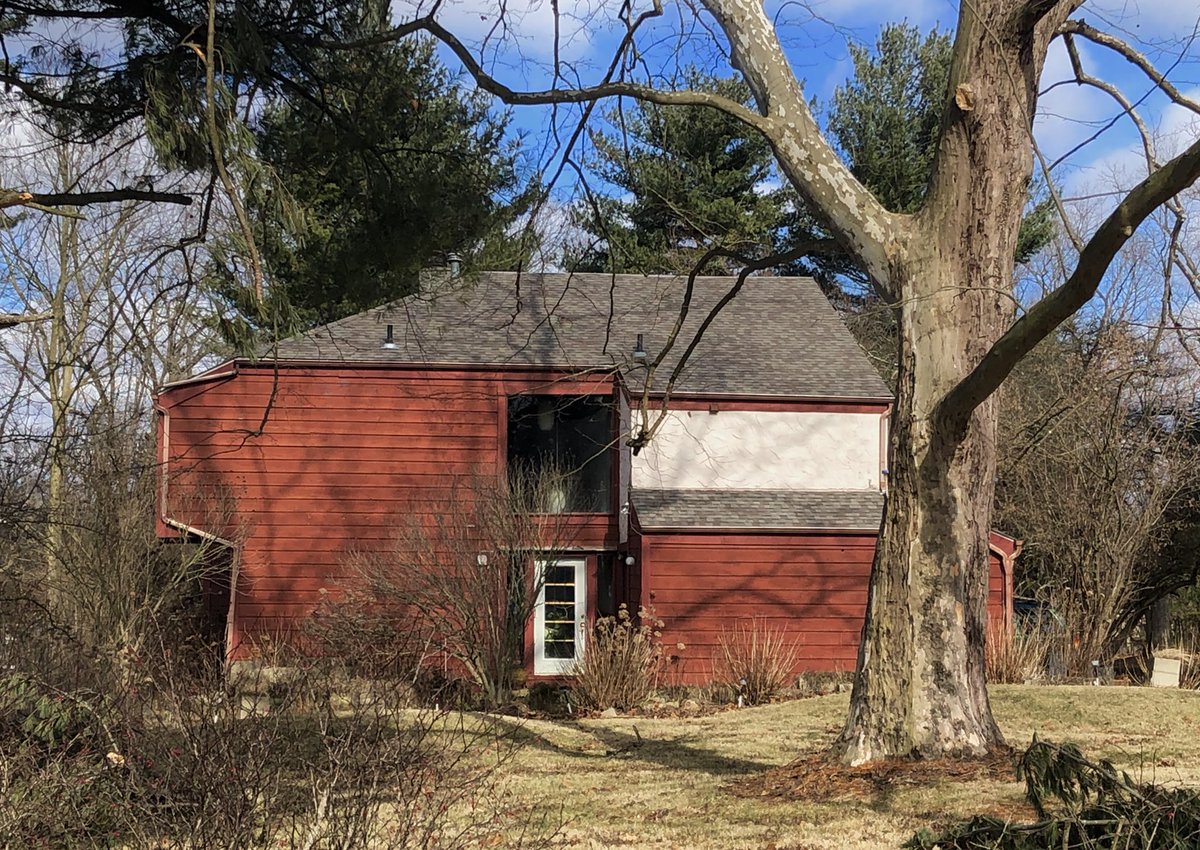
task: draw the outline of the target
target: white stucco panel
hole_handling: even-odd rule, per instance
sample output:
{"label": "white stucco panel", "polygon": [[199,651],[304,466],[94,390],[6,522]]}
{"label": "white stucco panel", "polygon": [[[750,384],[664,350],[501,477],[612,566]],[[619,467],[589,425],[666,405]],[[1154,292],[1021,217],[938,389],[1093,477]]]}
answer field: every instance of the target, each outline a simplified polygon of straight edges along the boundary
{"label": "white stucco panel", "polygon": [[632,459],[632,482],[635,487],[678,489],[878,489],[882,463],[880,414],[815,412],[672,411],[649,446]]}

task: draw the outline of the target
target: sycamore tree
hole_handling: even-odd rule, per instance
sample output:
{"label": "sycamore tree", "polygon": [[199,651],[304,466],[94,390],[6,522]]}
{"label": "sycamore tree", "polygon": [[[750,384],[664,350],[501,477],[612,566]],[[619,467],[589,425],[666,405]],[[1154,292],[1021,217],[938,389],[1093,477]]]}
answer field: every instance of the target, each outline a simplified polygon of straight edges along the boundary
{"label": "sycamore tree", "polygon": [[[867,612],[848,720],[835,748],[839,757],[854,763],[898,755],[980,754],[1003,742],[988,701],[984,670],[988,545],[996,463],[997,408],[991,396],[1022,358],[1095,295],[1113,258],[1142,222],[1200,176],[1200,140],[1189,138],[1176,155],[1151,162],[1148,175],[1114,198],[1106,216],[1091,233],[1078,236],[1070,269],[1058,287],[1017,314],[1013,278],[1020,228],[1035,167],[1033,132],[1042,72],[1053,40],[1083,41],[1127,59],[1137,73],[1181,108],[1200,113],[1200,105],[1183,94],[1136,49],[1079,18],[1080,0],[980,0],[960,7],[928,184],[918,207],[893,212],[852,173],[820,128],[775,29],[779,20],[755,0],[705,0],[678,13],[697,18],[689,34],[709,33],[753,94],[753,107],[711,92],[661,87],[643,73],[641,34],[649,40],[663,7],[621,5],[617,55],[600,78],[586,82],[562,68],[559,50],[547,88],[525,89],[495,60],[494,25],[481,40],[445,25],[439,3],[420,10],[396,29],[397,34],[425,31],[441,39],[483,89],[513,105],[583,104],[618,95],[661,105],[704,105],[735,118],[768,140],[782,172],[895,313],[898,327],[897,395],[891,426],[889,494],[873,568]],[[1076,80],[1086,86],[1098,79],[1081,61]],[[506,19],[503,5],[490,11],[494,22]],[[749,259],[743,271],[775,264]]]}

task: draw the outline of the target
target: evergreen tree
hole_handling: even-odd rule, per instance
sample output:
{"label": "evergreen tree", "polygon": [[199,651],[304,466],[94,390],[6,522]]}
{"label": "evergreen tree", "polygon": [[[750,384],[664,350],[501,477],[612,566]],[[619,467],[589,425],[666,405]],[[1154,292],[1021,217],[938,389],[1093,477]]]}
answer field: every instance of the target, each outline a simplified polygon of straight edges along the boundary
{"label": "evergreen tree", "polygon": [[[939,140],[952,53],[950,34],[934,29],[923,37],[918,28],[906,22],[884,26],[873,50],[861,45],[850,46],[855,75],[834,91],[827,127],[846,157],[853,173],[890,211],[914,212],[924,200]],[[1034,205],[1022,223],[1017,252],[1018,262],[1023,262],[1047,244],[1053,234],[1051,210],[1048,200]]]}
{"label": "evergreen tree", "polygon": [[[514,146],[504,140],[507,118],[490,114],[483,95],[461,91],[437,60],[430,42],[407,40],[364,49],[326,51],[314,57],[314,73],[322,82],[319,102],[306,97],[285,97],[266,112],[257,133],[259,155],[286,189],[294,213],[290,221],[274,213],[278,200],[262,193],[253,201],[261,221],[264,259],[276,294],[283,291],[302,324],[322,323],[407,294],[415,289],[419,269],[455,252],[470,264],[476,258],[492,267],[509,267],[519,262],[519,245],[505,236],[531,193],[519,190]],[[386,1],[365,0],[344,36],[349,41],[366,39],[388,26]]]}
{"label": "evergreen tree", "polygon": [[[784,215],[784,192],[770,188],[773,158],[769,145],[724,113],[702,107],[667,107],[639,102],[631,112],[616,109],[606,112],[606,118],[620,133],[592,132],[591,137],[596,153],[596,173],[619,192],[620,196],[595,196],[574,208],[574,220],[589,236],[588,243],[565,257],[566,267],[581,270],[654,273],[690,270],[708,248],[717,245],[751,256],[768,252]],[[744,103],[750,98],[743,81],[720,79],[692,70],[687,73],[687,88],[713,92]],[[707,271],[724,271],[728,266],[717,260]]]}
{"label": "evergreen tree", "polygon": [[[830,237],[820,222],[791,188],[770,190],[773,155],[767,143],[730,116],[702,107],[665,107],[639,101],[630,114],[613,110],[606,117],[622,134],[593,133],[599,176],[622,193],[620,197],[600,196],[575,208],[576,222],[589,236],[588,245],[567,257],[568,268],[652,272],[688,270],[705,248],[720,244],[757,256]],[[828,113],[829,130],[856,175],[890,211],[915,211],[923,201],[936,152],[952,47],[949,35],[936,29],[923,36],[915,26],[903,23],[884,27],[874,47],[852,46],[854,77],[835,90]],[[842,307],[859,312],[880,306],[864,293],[867,280],[843,252],[816,253],[781,267],[780,272],[813,275]],[[1022,224],[1017,257],[1022,262],[1046,244],[1052,235],[1051,208],[1046,202],[1035,205]],[[740,79],[719,79],[691,71],[687,88],[711,91],[747,104],[750,92]],[[882,328],[884,346],[891,336]]]}

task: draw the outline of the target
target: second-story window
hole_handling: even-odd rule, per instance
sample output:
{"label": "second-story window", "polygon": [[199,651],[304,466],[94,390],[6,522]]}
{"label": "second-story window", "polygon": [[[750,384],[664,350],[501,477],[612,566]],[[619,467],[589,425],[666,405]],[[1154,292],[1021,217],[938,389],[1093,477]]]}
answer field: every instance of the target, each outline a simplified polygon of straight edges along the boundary
{"label": "second-story window", "polygon": [[508,467],[510,472],[540,476],[539,487],[543,492],[542,509],[546,512],[582,512],[609,513],[612,508],[612,460],[615,437],[612,401],[603,396],[516,395],[508,398]]}

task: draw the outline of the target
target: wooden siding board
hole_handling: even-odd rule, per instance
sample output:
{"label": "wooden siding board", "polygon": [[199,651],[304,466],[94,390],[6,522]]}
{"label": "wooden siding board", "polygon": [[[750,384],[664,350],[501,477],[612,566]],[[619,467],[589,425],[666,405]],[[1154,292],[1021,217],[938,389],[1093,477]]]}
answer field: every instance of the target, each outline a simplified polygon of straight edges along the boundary
{"label": "wooden siding board", "polygon": [[[573,377],[536,370],[511,371],[423,368],[274,368],[241,364],[235,377],[165,389],[157,398],[169,424],[170,439],[166,449],[166,512],[182,522],[237,539],[241,548],[234,639],[294,629],[323,598],[322,590],[337,593],[345,581],[352,552],[388,550],[406,524],[434,522],[449,499],[461,499],[475,477],[502,473],[507,431],[505,398],[515,392],[613,394],[616,385],[612,375]],[[615,519],[607,515],[582,515],[573,521],[572,547],[606,550],[615,544]]]}
{"label": "wooden siding board", "polygon": [[[669,677],[683,684],[700,684],[712,679],[722,636],[736,624],[758,621],[769,628],[784,628],[797,649],[796,672],[853,670],[867,601],[867,587],[877,538],[866,534],[827,534],[681,533],[645,534],[642,547],[649,579],[643,591],[647,603],[664,622],[663,641],[671,660]],[[1003,581],[998,558],[992,557],[989,587],[989,614],[1001,611]]]}

